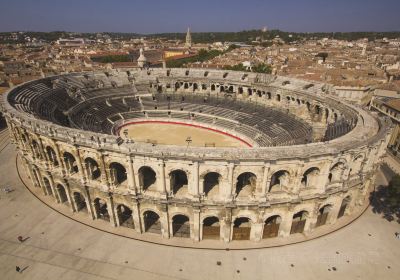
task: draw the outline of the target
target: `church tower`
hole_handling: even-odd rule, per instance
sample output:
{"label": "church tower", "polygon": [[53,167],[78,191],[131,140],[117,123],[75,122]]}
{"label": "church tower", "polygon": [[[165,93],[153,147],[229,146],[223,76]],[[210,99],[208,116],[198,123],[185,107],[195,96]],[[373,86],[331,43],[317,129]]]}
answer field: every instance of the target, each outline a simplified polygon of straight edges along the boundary
{"label": "church tower", "polygon": [[146,57],[145,57],[143,52],[143,48],[141,48],[140,51],[140,55],[138,59],[137,60],[138,67],[143,68],[147,66],[147,61]]}
{"label": "church tower", "polygon": [[187,48],[191,48],[192,44],[192,40],[190,32],[190,28],[189,27],[187,31],[186,38],[185,47]]}

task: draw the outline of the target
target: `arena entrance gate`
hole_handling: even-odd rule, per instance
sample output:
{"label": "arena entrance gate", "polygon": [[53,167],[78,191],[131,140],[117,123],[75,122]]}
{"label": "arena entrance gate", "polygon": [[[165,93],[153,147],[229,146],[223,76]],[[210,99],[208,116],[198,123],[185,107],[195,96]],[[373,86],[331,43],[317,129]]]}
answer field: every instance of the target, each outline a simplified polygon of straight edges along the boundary
{"label": "arena entrance gate", "polygon": [[277,215],[270,217],[265,221],[263,232],[263,239],[277,237],[278,235],[281,219],[281,217]]}
{"label": "arena entrance gate", "polygon": [[77,192],[74,192],[73,196],[77,209],[76,209],[78,212],[81,211],[87,212],[88,211],[86,202],[84,197],[81,193]]}
{"label": "arena entrance gate", "polygon": [[143,213],[144,223],[144,228],[145,232],[155,233],[157,234],[161,234],[161,224],[159,215],[152,211],[147,211]]}
{"label": "arena entrance gate", "polygon": [[234,222],[232,236],[232,240],[249,240],[250,238],[250,234],[251,228],[250,219],[245,217],[240,217],[242,218],[236,218]]}
{"label": "arena entrance gate", "polygon": [[293,216],[293,219],[290,234],[301,233],[303,233],[306,222],[307,213],[306,211],[302,211],[297,213]]}
{"label": "arena entrance gate", "polygon": [[204,219],[203,224],[203,239],[219,239],[220,237],[220,226],[219,219],[216,217],[208,217]]}
{"label": "arena entrance gate", "polygon": [[176,237],[190,238],[190,226],[189,219],[187,216],[181,215],[177,215],[173,217],[172,224],[173,236]]}
{"label": "arena entrance gate", "polygon": [[339,218],[343,217],[348,206],[350,202],[351,199],[348,195],[347,197],[343,199],[341,206],[339,210],[337,218]]}
{"label": "arena entrance gate", "polygon": [[122,204],[119,204],[117,208],[117,213],[119,221],[119,225],[125,227],[135,229],[132,215],[132,210],[126,206]]}

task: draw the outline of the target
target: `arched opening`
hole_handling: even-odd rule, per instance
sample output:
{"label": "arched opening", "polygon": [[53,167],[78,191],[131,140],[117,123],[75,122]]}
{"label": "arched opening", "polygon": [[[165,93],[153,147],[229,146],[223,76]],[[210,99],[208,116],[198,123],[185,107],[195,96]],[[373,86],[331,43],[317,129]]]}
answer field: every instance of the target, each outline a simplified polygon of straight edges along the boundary
{"label": "arched opening", "polygon": [[70,153],[69,152],[65,152],[63,155],[66,169],[69,174],[74,174],[78,172],[78,166],[74,156]]}
{"label": "arched opening", "polygon": [[281,101],[281,97],[280,94],[278,94],[276,95],[276,99],[279,103]]}
{"label": "arched opening", "polygon": [[145,211],[143,215],[144,223],[144,228],[145,232],[148,232],[152,233],[161,234],[161,225],[160,218],[158,214],[152,211]]}
{"label": "arched opening", "polygon": [[280,225],[281,221],[281,217],[279,215],[275,215],[266,219],[264,224],[263,235],[263,239],[277,237],[278,235]]}
{"label": "arched opening", "polygon": [[128,207],[122,204],[121,204],[117,206],[117,214],[120,227],[121,226],[134,229],[134,224],[132,214],[132,210]]}
{"label": "arched opening", "polygon": [[32,149],[34,158],[41,159],[41,155],[39,145],[36,141],[37,140],[32,140]]}
{"label": "arched opening", "polygon": [[110,165],[110,178],[113,185],[120,185],[124,183],[127,179],[127,175],[125,167],[121,164],[116,162],[112,162]]}
{"label": "arched opening", "polygon": [[219,239],[220,237],[220,223],[218,217],[214,217],[216,216],[212,217],[208,217],[203,220],[203,239]]}
{"label": "arched opening", "polygon": [[236,189],[236,193],[238,197],[246,197],[251,196],[255,192],[256,186],[256,179],[257,181],[256,175],[250,172],[246,172],[241,174],[237,177]]}
{"label": "arched opening", "polygon": [[146,166],[142,166],[138,171],[139,177],[139,184],[143,191],[152,190],[154,185],[154,188],[155,190],[156,174],[152,168]]}
{"label": "arched opening", "polygon": [[76,211],[80,212],[81,211],[87,212],[87,206],[85,198],[82,194],[78,192],[74,192],[73,194],[73,198],[76,206]]}
{"label": "arched opening", "polygon": [[281,170],[276,172],[272,175],[270,183],[269,192],[275,192],[284,190],[289,185],[289,181],[290,175],[289,177],[289,172],[285,170]]}
{"label": "arched opening", "polygon": [[33,169],[33,173],[34,179],[36,183],[35,186],[39,188],[40,188],[40,184],[41,186],[39,179],[40,177],[37,170],[35,169]]}
{"label": "arched opening", "polygon": [[175,85],[175,90],[179,89],[180,87],[180,86],[179,82],[176,82]]}
{"label": "arched opening", "polygon": [[316,187],[318,182],[318,176],[320,171],[317,167],[313,167],[308,169],[304,172],[301,182],[301,183],[303,187],[307,187],[309,188]]}
{"label": "arched opening", "polygon": [[271,92],[267,92],[266,95],[267,99],[271,99]]}
{"label": "arched opening", "polygon": [[46,149],[47,156],[49,160],[53,166],[57,166],[59,165],[55,151],[49,146],[47,146]]}
{"label": "arched opening", "polygon": [[171,190],[174,195],[182,196],[186,194],[187,194],[188,179],[187,178],[186,172],[185,172],[181,170],[175,170],[170,173],[170,182]]}
{"label": "arched opening", "polygon": [[344,216],[349,205],[351,201],[351,197],[349,196],[348,196],[344,198],[341,204],[341,206],[339,210],[337,218],[339,219],[340,218]]}
{"label": "arched opening", "polygon": [[213,172],[208,172],[204,177],[203,187],[205,195],[208,197],[213,197],[218,195],[219,193],[219,187],[220,179],[221,177],[219,173]]}
{"label": "arched opening", "polygon": [[50,181],[45,177],[43,177],[44,186],[45,186],[47,196],[48,195],[53,195],[52,189],[50,183]]}
{"label": "arched opening", "polygon": [[211,91],[215,91],[215,87],[216,88],[214,84],[212,84],[211,87]]}
{"label": "arched opening", "polygon": [[329,212],[331,211],[332,207],[333,206],[329,204],[320,208],[318,212],[317,221],[315,226],[317,227],[320,226],[325,225],[328,218]]}
{"label": "arched opening", "polygon": [[110,221],[110,217],[107,206],[107,202],[105,200],[98,198],[97,197],[94,201],[94,206],[96,213],[97,218],[100,219],[104,220],[108,222]]}
{"label": "arched opening", "polygon": [[290,234],[301,233],[303,233],[307,218],[308,214],[308,212],[306,211],[301,211],[293,215],[292,223],[291,227]]}
{"label": "arched opening", "polygon": [[250,219],[246,217],[239,217],[241,218],[236,218],[234,221],[232,235],[232,240],[250,240],[251,223]]}
{"label": "arched opening", "polygon": [[190,238],[190,224],[189,219],[187,216],[183,215],[175,215],[172,220],[172,232],[174,237],[177,237]]}
{"label": "arched opening", "polygon": [[57,190],[60,201],[60,203],[63,203],[68,202],[68,199],[65,188],[63,185],[59,184],[56,186],[56,190]]}
{"label": "arched opening", "polygon": [[330,183],[333,182],[340,181],[342,178],[345,168],[345,167],[344,163],[340,162],[337,162],[330,170],[330,174],[329,172],[328,178]]}
{"label": "arched opening", "polygon": [[196,91],[198,89],[198,85],[199,84],[195,83],[193,85],[193,91]]}
{"label": "arched opening", "polygon": [[100,168],[99,167],[96,161],[92,158],[89,157],[85,159],[85,166],[87,173],[88,179],[93,180],[99,179],[101,174]]}
{"label": "arched opening", "polygon": [[242,87],[238,87],[238,92],[239,94],[243,94],[243,88]]}

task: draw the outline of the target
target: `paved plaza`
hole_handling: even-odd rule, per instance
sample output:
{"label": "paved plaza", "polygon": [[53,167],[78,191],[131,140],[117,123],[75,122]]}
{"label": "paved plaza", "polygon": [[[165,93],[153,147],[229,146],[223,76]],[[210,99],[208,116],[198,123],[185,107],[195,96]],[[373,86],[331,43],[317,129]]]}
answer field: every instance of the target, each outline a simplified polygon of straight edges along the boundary
{"label": "paved plaza", "polygon": [[[274,248],[243,250],[216,250],[179,248],[142,242],[111,234],[88,226],[73,220],[55,211],[36,198],[22,183],[16,169],[16,154],[13,146],[2,133],[0,139],[0,169],[1,187],[10,186],[15,190],[9,193],[0,192],[0,269],[1,279],[149,279],[323,279],[397,279],[400,274],[400,240],[395,239],[394,233],[400,230],[400,225],[395,222],[388,222],[369,208],[364,214],[350,225],[328,235],[306,242]],[[21,243],[16,239],[20,235],[27,239]],[[20,266],[23,272],[18,274],[15,270],[15,266]]]}

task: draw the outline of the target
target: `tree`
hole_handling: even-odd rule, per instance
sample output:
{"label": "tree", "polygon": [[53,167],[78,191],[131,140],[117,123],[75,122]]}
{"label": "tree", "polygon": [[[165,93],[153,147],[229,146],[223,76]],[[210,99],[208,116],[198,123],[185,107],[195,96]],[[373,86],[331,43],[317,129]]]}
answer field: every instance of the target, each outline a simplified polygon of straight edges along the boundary
{"label": "tree", "polygon": [[400,224],[400,175],[395,175],[391,180],[387,186],[381,186],[377,187],[375,191],[370,194],[370,200],[373,212],[380,214],[389,221],[397,220]]}

